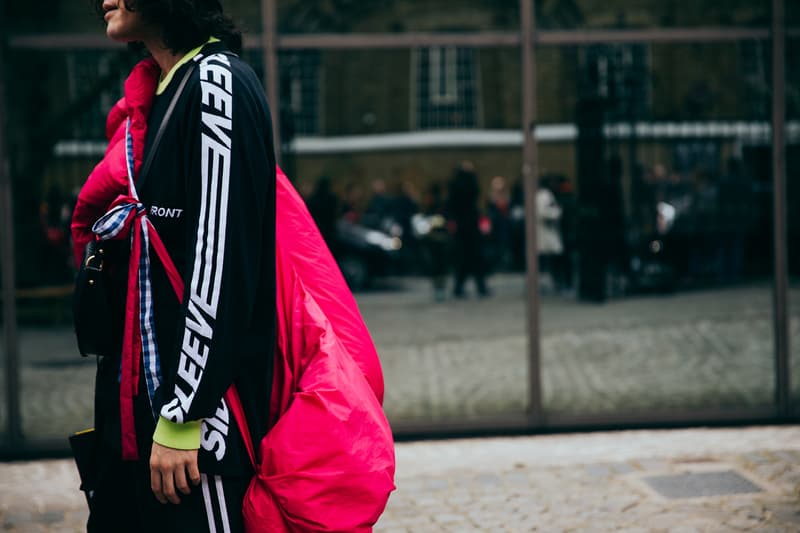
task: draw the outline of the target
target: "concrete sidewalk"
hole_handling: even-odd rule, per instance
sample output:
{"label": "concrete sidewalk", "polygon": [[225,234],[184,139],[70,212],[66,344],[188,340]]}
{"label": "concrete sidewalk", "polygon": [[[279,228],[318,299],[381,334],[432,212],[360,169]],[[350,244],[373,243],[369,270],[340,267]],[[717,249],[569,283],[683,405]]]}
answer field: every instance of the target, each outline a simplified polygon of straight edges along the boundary
{"label": "concrete sidewalk", "polygon": [[[375,531],[379,532],[545,531],[712,532],[744,531],[775,532],[800,531],[800,426],[617,432],[401,443],[397,445],[397,489]],[[0,464],[0,527],[7,531],[44,532],[82,531],[86,513],[72,461],[60,460]]]}

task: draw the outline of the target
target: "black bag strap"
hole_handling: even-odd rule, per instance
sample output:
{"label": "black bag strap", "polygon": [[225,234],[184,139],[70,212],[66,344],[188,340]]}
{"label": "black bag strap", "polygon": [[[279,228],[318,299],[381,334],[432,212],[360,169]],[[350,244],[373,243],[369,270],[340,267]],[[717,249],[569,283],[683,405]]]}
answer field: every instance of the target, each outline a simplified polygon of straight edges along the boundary
{"label": "black bag strap", "polygon": [[148,174],[167,124],[188,81],[197,64],[197,60],[192,60],[183,77],[175,93],[172,98],[164,116],[160,124],[152,145],[149,150],[136,183],[137,190],[141,190]]}

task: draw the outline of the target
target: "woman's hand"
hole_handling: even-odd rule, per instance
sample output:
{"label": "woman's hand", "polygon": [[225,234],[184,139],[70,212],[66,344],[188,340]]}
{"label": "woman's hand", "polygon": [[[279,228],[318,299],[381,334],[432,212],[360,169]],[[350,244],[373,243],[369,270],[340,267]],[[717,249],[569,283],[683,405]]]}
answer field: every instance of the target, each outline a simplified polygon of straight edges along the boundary
{"label": "woman's hand", "polygon": [[200,475],[197,462],[198,450],[182,450],[169,448],[153,442],[150,461],[151,488],[157,500],[163,504],[170,502],[174,504],[180,504],[180,498],[175,489],[188,496],[191,490],[189,483],[196,486],[200,483]]}

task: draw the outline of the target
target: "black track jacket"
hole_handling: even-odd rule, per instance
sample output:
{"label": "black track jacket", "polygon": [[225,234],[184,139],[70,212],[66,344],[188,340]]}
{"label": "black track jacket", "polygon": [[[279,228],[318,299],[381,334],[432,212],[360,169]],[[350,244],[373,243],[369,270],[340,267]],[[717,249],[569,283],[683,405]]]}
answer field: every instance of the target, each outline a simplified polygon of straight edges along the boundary
{"label": "black track jacket", "polygon": [[[220,42],[206,44],[197,57],[178,69],[164,93],[156,97],[148,121],[144,157],[148,155],[162,119],[186,69],[196,62],[195,68],[167,124],[149,172],[136,187],[149,216],[186,284],[182,302],[178,301],[157,256],[151,252],[151,274],[156,340],[159,348],[162,383],[156,392],[153,409],[162,417],[176,423],[202,420],[199,461],[202,472],[237,475],[251,470],[238,429],[222,396],[233,382],[237,385],[256,447],[267,430],[275,345],[275,163],[271,120],[262,85],[250,67],[226,50]],[[155,424],[142,377],[134,411],[140,455],[148,455]],[[108,384],[117,374],[110,368],[98,374],[98,403],[106,403],[103,423],[114,431],[118,428],[118,388]]]}

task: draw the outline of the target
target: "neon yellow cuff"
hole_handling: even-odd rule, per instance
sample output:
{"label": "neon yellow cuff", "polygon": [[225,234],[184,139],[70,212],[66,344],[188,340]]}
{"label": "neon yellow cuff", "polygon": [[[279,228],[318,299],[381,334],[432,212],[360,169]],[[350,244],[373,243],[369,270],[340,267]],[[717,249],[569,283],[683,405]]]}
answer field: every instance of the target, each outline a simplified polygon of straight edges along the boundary
{"label": "neon yellow cuff", "polygon": [[201,421],[192,421],[181,424],[172,422],[160,416],[153,436],[153,441],[163,446],[175,449],[186,450],[200,449],[201,431]]}

